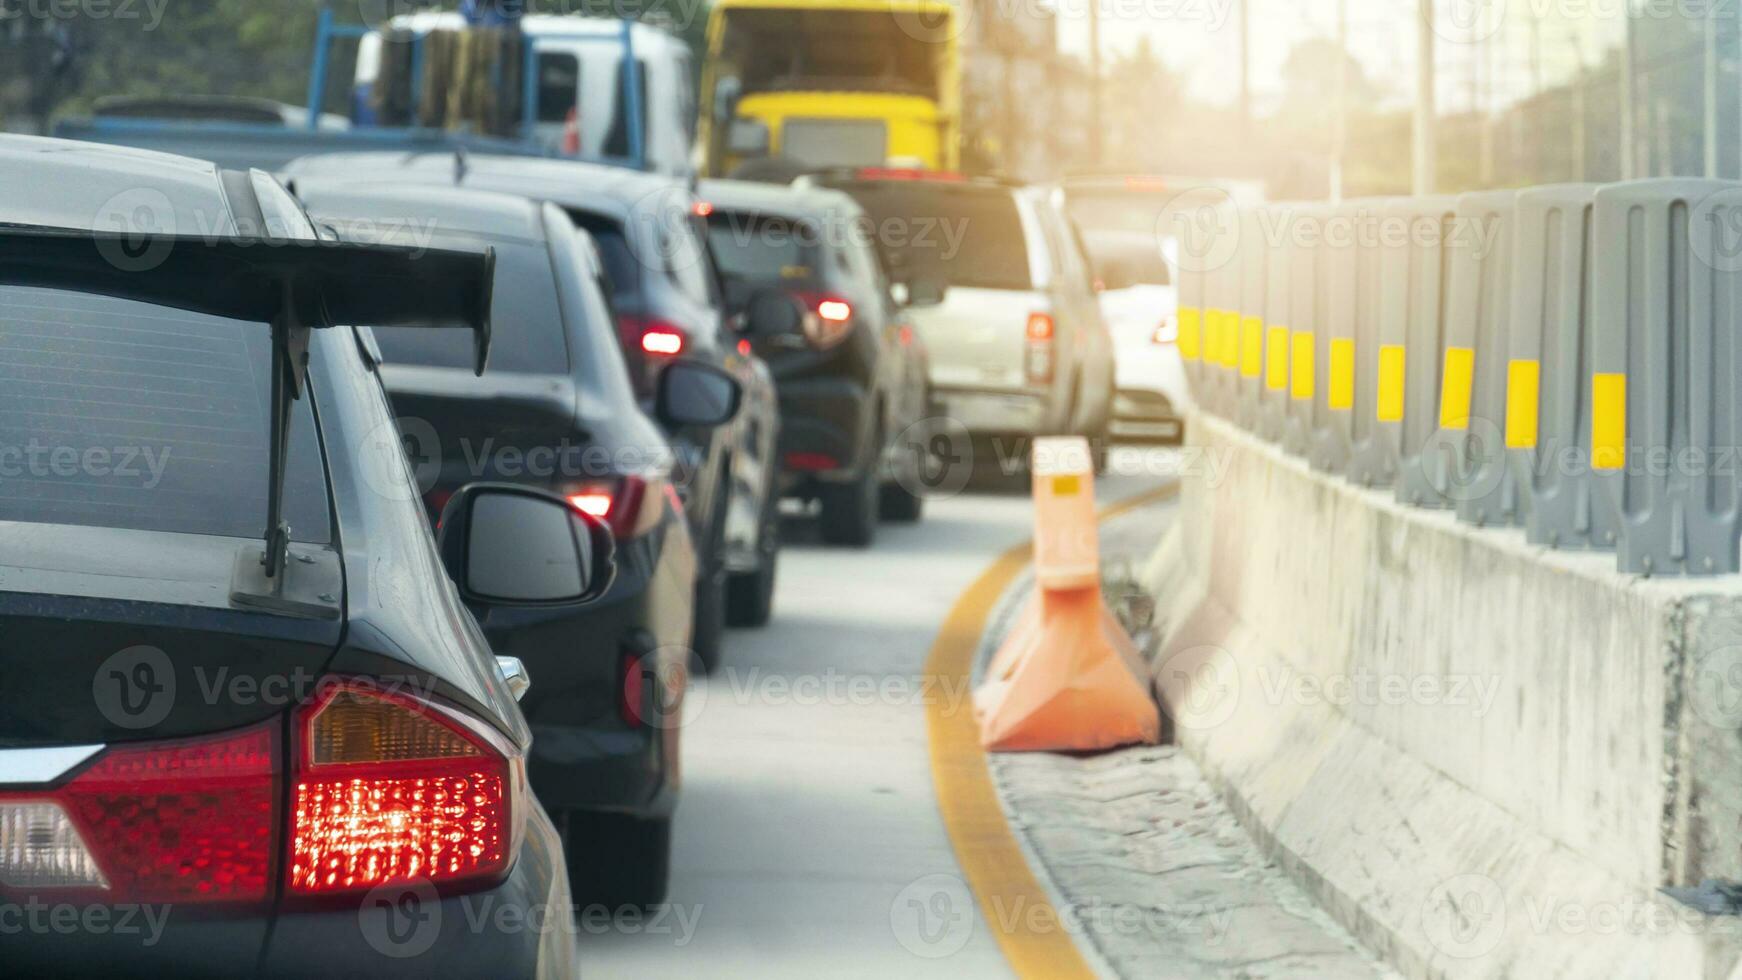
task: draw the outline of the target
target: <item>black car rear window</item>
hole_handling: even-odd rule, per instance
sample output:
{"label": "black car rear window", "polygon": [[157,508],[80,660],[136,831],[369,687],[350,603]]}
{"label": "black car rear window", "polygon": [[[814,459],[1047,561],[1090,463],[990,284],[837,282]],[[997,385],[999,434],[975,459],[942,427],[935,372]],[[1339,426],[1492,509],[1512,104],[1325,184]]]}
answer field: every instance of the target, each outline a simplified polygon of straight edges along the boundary
{"label": "black car rear window", "polygon": [[[269,459],[270,335],[266,326],[156,307],[109,297],[0,285],[0,520],[244,537],[261,536],[265,530]],[[287,516],[296,540],[327,544],[331,535],[331,507],[309,397],[293,403],[292,443],[287,474]]]}
{"label": "black car rear window", "polygon": [[642,267],[632,250],[622,224],[613,220],[585,212],[571,211],[570,216],[577,226],[588,232],[594,240],[600,254],[602,265],[614,300],[620,302],[640,296]]}
{"label": "black car rear window", "polygon": [[[438,237],[431,243],[437,248],[477,249],[487,244],[497,251],[492,311],[492,332],[489,371],[521,373],[567,374],[570,362],[556,279],[546,246],[517,241],[450,234]],[[434,328],[405,328],[375,332],[384,356],[389,363],[470,369],[474,362],[474,341],[469,331]]]}
{"label": "black car rear window", "polygon": [[780,217],[717,211],[708,218],[709,243],[721,276],[730,285],[744,283],[758,286],[807,284],[817,278],[819,257],[818,235],[808,226]]}
{"label": "black car rear window", "polygon": [[919,275],[940,277],[951,286],[996,289],[1027,290],[1034,286],[1024,230],[1013,195],[1007,192],[924,182],[857,183],[844,187],[869,214],[875,238],[893,274],[904,277]]}

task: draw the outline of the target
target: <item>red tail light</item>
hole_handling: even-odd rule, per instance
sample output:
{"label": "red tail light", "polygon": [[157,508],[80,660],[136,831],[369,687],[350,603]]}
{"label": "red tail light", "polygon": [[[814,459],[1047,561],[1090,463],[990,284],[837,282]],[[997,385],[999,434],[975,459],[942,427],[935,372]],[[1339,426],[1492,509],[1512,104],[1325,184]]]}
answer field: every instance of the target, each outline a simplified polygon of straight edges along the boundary
{"label": "red tail light", "polygon": [[609,480],[594,481],[569,494],[568,501],[579,510],[606,521],[618,541],[634,538],[652,529],[662,517],[666,496],[656,484],[665,482],[637,476],[627,476]]}
{"label": "red tail light", "polygon": [[687,347],[687,336],[681,328],[662,320],[630,315],[619,316],[618,325],[621,339],[624,347],[658,357],[674,357],[681,354]]}
{"label": "red tail light", "polygon": [[273,883],[276,780],[276,722],[223,736],[111,749],[71,782],[49,793],[0,794],[0,891],[7,885],[39,891],[65,891],[99,903],[246,902],[266,899]]}
{"label": "red tail light", "polygon": [[1054,352],[1055,322],[1050,314],[1043,312],[1030,313],[1026,327],[1025,374],[1031,383],[1047,383],[1052,380],[1055,360]]}
{"label": "red tail light", "polygon": [[508,870],[525,807],[516,798],[524,781],[518,755],[481,724],[435,704],[365,683],[348,683],[334,687],[296,713],[297,751],[291,805],[290,889],[296,893],[319,894],[364,890],[400,881],[455,882],[499,877]]}
{"label": "red tail light", "polygon": [[797,296],[807,311],[802,321],[802,328],[809,345],[818,350],[826,350],[837,346],[847,338],[854,326],[854,311],[850,301],[836,296],[801,291]]}
{"label": "red tail light", "polygon": [[947,182],[962,182],[965,178],[961,173],[946,171],[931,171],[915,168],[865,167],[857,171],[858,178],[864,180],[919,181],[923,180]]}
{"label": "red tail light", "polygon": [[808,452],[788,452],[784,456],[785,467],[789,470],[799,472],[824,472],[840,468],[840,463],[832,456],[824,453]]}

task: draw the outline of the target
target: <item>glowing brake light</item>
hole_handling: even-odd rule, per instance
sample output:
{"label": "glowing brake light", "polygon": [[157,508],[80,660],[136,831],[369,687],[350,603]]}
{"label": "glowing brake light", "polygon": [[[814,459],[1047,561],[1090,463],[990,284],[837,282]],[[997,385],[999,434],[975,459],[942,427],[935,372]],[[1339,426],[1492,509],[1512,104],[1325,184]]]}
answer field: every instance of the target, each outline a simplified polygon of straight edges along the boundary
{"label": "glowing brake light", "polygon": [[673,329],[660,327],[651,327],[642,334],[640,344],[643,351],[650,354],[669,356],[680,354],[684,347],[684,337],[682,333]]}
{"label": "glowing brake light", "polygon": [[1055,323],[1050,314],[1040,312],[1030,313],[1027,323],[1026,330],[1026,337],[1032,341],[1049,341],[1054,337]]}
{"label": "glowing brake light", "polygon": [[827,350],[839,345],[851,334],[854,326],[854,311],[850,302],[839,297],[801,291],[797,296],[805,309],[802,321],[802,329],[809,344],[816,350]]}
{"label": "glowing brake light", "polygon": [[656,484],[664,482],[635,475],[630,475],[611,480],[594,481],[569,494],[567,499],[578,510],[605,521],[610,527],[616,540],[621,541],[640,536],[655,527],[663,515],[666,496]]}
{"label": "glowing brake light", "polygon": [[432,703],[360,681],[336,685],[295,714],[299,740],[291,802],[290,890],[307,895],[364,890],[395,882],[449,882],[497,878],[507,870],[519,836],[524,775],[518,753],[482,724]]}

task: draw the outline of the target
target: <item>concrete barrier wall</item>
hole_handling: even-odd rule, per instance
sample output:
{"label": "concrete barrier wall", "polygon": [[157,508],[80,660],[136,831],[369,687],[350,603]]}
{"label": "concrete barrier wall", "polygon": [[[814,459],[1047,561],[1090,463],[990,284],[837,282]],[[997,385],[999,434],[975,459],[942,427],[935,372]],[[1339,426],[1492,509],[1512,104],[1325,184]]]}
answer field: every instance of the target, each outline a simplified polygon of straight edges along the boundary
{"label": "concrete barrier wall", "polygon": [[1180,742],[1198,757],[1254,831],[1350,927],[1411,976],[1727,976],[1742,948],[1742,920],[1701,915],[1656,891],[1709,878],[1742,879],[1742,591],[1734,577],[1660,582],[1618,574],[1612,556],[1549,551],[1526,544],[1520,531],[1477,529],[1310,470],[1305,462],[1218,419],[1200,415],[1192,418],[1189,451],[1202,457],[1183,489],[1179,519],[1150,566],[1164,639],[1154,658],[1154,680]]}

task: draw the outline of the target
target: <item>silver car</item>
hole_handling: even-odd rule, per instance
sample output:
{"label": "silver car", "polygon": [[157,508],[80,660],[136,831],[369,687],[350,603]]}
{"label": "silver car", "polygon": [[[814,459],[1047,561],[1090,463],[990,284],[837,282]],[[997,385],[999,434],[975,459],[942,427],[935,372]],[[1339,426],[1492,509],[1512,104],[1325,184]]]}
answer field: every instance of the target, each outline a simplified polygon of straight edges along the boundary
{"label": "silver car", "polygon": [[1115,376],[1112,342],[1098,304],[1090,262],[1057,191],[947,175],[874,170],[813,178],[851,194],[870,215],[869,231],[882,248],[895,278],[907,287],[910,318],[929,351],[932,388],[943,412],[974,436],[1002,440],[1001,451],[1016,451],[1027,436],[1083,434],[1104,451],[1111,415]]}

